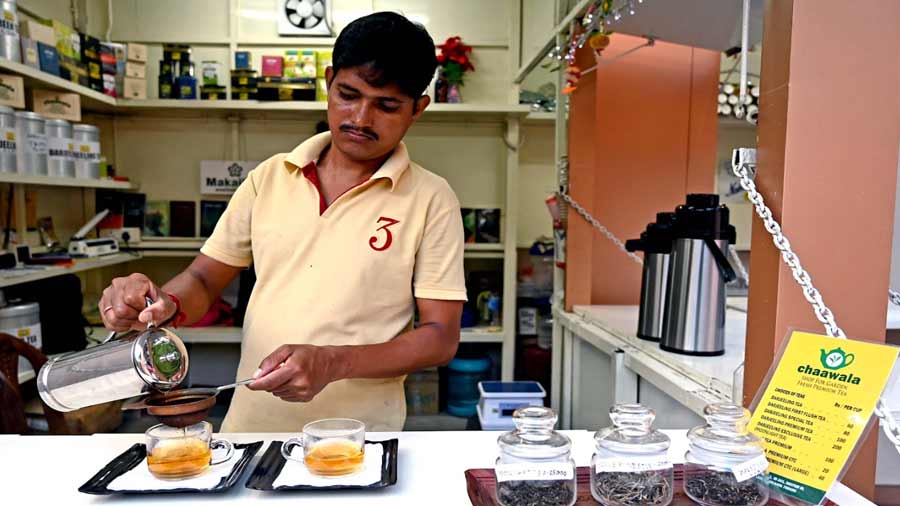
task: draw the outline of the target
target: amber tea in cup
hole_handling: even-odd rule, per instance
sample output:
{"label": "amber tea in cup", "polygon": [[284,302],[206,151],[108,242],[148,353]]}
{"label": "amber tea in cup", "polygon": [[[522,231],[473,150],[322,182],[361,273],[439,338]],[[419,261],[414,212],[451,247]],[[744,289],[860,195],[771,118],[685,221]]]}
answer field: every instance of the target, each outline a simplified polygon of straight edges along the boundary
{"label": "amber tea in cup", "polygon": [[[282,454],[287,459],[303,462],[311,473],[321,476],[342,476],[351,474],[361,469],[364,461],[365,426],[362,422],[350,419],[327,419],[309,423],[303,429],[302,436],[290,439],[282,445]],[[304,455],[302,460],[290,454],[294,446],[303,446]]]}
{"label": "amber tea in cup", "polygon": [[[230,459],[234,452],[232,444],[228,441],[212,439],[212,425],[205,421],[183,428],[176,428],[161,424],[146,430],[147,442],[147,465],[152,475],[160,479],[169,480],[178,480],[199,476],[208,470],[210,466],[224,462]],[[226,449],[226,455],[218,458],[213,458],[213,449]]]}

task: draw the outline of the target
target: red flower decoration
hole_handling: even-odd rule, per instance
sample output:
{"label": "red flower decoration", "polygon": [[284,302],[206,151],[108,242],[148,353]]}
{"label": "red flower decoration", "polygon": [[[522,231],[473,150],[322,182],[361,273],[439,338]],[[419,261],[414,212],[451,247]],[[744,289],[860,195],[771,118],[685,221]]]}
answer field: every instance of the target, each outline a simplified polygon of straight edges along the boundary
{"label": "red flower decoration", "polygon": [[464,72],[469,71],[474,71],[474,67],[468,55],[472,52],[472,47],[462,43],[461,37],[455,36],[447,39],[444,43],[437,46],[441,51],[437,56],[437,62],[442,67],[444,76],[451,82],[461,83]]}

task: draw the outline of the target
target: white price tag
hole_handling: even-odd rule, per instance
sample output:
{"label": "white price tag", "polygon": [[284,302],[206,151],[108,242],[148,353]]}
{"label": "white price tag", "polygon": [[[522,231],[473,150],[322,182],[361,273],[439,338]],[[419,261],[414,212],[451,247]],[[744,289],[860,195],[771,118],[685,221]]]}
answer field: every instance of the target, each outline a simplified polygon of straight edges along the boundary
{"label": "white price tag", "polygon": [[760,455],[740,464],[736,465],[731,468],[731,472],[739,483],[749,480],[764,473],[767,469],[769,464],[764,454]]}
{"label": "white price tag", "polygon": [[46,135],[40,134],[36,134],[28,133],[26,141],[27,141],[27,146],[31,153],[38,154],[48,154],[48,150],[47,139]]}
{"label": "white price tag", "polygon": [[49,157],[52,159],[56,159],[65,160],[71,158],[72,142],[70,139],[52,137],[48,137],[48,147]]}
{"label": "white price tag", "polygon": [[673,465],[666,455],[662,456],[642,457],[624,459],[618,458],[603,458],[597,459],[595,466],[596,473],[629,473],[671,469]]}
{"label": "white price tag", "polygon": [[0,153],[11,154],[16,152],[16,132],[14,128],[0,128]]}
{"label": "white price tag", "polygon": [[518,481],[557,480],[570,480],[574,479],[574,469],[572,465],[567,463],[515,463],[511,464],[500,464],[495,467],[495,471],[497,482]]}

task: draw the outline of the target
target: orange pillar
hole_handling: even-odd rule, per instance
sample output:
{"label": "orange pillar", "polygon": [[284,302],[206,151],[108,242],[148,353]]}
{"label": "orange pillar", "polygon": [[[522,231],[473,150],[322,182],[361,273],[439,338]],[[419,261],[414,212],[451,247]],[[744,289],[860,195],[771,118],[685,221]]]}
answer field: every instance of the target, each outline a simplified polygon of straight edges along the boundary
{"label": "orange pillar", "polygon": [[[823,298],[848,336],[875,341],[884,341],[900,131],[900,64],[896,55],[900,42],[900,3],[895,0],[871,0],[848,11],[848,3],[837,0],[780,0],[766,2],[762,60],[757,184]],[[745,381],[745,405],[755,395],[789,327],[825,333],[758,219],[753,222]],[[864,443],[844,482],[871,499],[874,494],[875,433]]]}
{"label": "orange pillar", "polygon": [[[717,52],[658,42],[652,47],[645,48],[604,65],[581,81],[570,101],[569,132],[570,184],[572,196],[622,240],[637,237],[658,211],[672,211],[690,192],[714,192],[715,183],[716,140],[717,134],[716,100],[720,57]],[[567,247],[566,305],[587,304],[637,304],[639,300],[641,268],[570,210]],[[602,62],[644,43],[645,39],[614,33],[610,46],[602,53]],[[582,68],[593,65],[593,58],[586,49],[579,55]]]}

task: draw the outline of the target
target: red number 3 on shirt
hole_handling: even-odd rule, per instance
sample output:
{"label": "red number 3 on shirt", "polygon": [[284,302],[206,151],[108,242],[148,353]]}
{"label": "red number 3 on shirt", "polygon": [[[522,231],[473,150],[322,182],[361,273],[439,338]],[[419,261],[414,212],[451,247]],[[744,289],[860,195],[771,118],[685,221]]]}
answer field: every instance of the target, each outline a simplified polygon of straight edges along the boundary
{"label": "red number 3 on shirt", "polygon": [[[385,224],[376,229],[376,235],[369,238],[369,244],[372,249],[376,251],[383,251],[389,248],[392,243],[392,233],[388,228],[400,222],[398,220],[386,217],[380,217],[376,223],[383,223]],[[379,239],[377,235],[378,231],[384,231],[385,235],[383,245],[376,245]]]}

